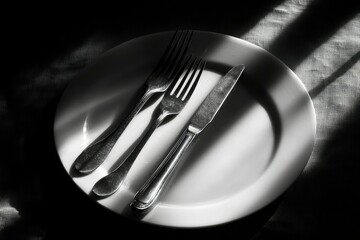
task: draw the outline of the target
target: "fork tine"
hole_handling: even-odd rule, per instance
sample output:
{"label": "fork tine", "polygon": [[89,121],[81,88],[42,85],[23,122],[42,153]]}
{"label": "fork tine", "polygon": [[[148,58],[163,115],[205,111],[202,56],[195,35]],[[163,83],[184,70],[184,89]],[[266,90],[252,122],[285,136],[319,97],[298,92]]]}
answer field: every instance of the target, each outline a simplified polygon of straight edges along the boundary
{"label": "fork tine", "polygon": [[[183,82],[187,79],[192,69],[197,58],[192,56],[190,56],[185,63],[182,68],[181,71],[178,72],[177,76],[169,88],[172,90],[170,92],[166,92],[170,95],[174,95],[179,86],[181,86]],[[185,73],[185,69],[187,69],[186,71]]]}
{"label": "fork tine", "polygon": [[181,46],[180,46],[176,55],[173,62],[172,63],[169,67],[168,72],[167,70],[166,74],[169,78],[173,78],[178,72],[180,68],[182,62],[188,49],[193,35],[193,31],[187,30],[186,34],[185,35]]}
{"label": "fork tine", "polygon": [[197,64],[195,67],[193,64],[192,69],[193,69],[192,71],[192,75],[191,73],[190,77],[186,78],[181,85],[181,87],[179,91],[177,92],[176,97],[179,98],[179,97],[185,88],[188,84],[188,83],[192,81],[201,61],[201,59],[199,59]]}
{"label": "fork tine", "polygon": [[180,40],[183,33],[183,31],[182,29],[179,33],[179,30],[176,30],[171,39],[160,59],[158,63],[155,68],[151,74],[152,75],[153,75],[156,77],[164,71],[164,70],[167,66],[169,62],[169,61],[174,53],[174,52],[179,41]]}
{"label": "fork tine", "polygon": [[[204,61],[201,59],[200,59],[196,68],[195,68],[193,73],[191,77],[191,83],[189,80],[189,86],[188,84],[187,89],[183,95],[181,99],[182,101],[186,101],[189,99],[197,85],[198,82],[201,76],[206,64],[206,61]],[[197,75],[194,79],[195,72],[197,72]]]}

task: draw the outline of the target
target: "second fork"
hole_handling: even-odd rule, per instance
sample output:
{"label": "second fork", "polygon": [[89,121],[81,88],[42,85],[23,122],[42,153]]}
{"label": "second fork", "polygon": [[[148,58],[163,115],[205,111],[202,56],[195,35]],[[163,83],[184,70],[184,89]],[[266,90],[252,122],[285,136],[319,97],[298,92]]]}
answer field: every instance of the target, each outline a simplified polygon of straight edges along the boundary
{"label": "second fork", "polygon": [[[179,114],[186,104],[191,96],[199,80],[205,66],[205,62],[201,59],[196,59],[196,57],[190,57],[187,61],[183,69],[167,91],[164,96],[158,107],[155,111],[153,116],[156,116],[156,120],[150,128],[146,132],[143,138],[132,152],[119,167],[109,174],[98,181],[94,186],[92,192],[98,196],[105,197],[110,195],[117,191],[123,182],[138,155],[152,134],[161,123],[169,116]],[[183,70],[187,67],[186,71]]]}

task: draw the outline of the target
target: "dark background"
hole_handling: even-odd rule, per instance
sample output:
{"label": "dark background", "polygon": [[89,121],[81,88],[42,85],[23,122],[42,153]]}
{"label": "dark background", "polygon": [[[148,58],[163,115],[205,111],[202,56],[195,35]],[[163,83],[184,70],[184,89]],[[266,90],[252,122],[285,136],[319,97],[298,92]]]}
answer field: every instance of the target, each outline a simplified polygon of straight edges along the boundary
{"label": "dark background", "polygon": [[[343,124],[331,126],[331,135],[324,141],[317,139],[314,156],[318,165],[312,172],[302,174],[285,195],[268,207],[246,219],[208,229],[184,230],[164,228],[133,222],[122,218],[97,205],[78,189],[68,177],[61,164],[55,149],[52,130],[55,110],[60,97],[67,85],[77,73],[108,49],[136,37],[156,32],[184,28],[217,32],[230,35],[240,36],[250,30],[276,6],[285,1],[279,0],[263,1],[240,1],[237,6],[219,3],[215,6],[196,6],[192,3],[178,2],[170,6],[147,4],[92,6],[86,5],[79,7],[54,3],[53,6],[20,6],[4,7],[3,11],[8,14],[2,16],[2,40],[3,76],[0,82],[0,197],[0,239],[107,239],[113,236],[120,238],[135,236],[139,234],[154,237],[182,236],[190,239],[211,236],[227,238],[247,239],[256,234],[253,239],[306,239],[324,237],[349,238],[354,239],[359,236],[357,229],[360,223],[359,195],[360,145],[360,105],[356,102]],[[314,0],[311,6],[267,48],[290,67],[294,68],[347,22],[359,14],[359,1],[336,1]],[[310,92],[313,99],[329,84],[339,78],[359,61],[359,51],[329,77]],[[15,217],[5,208],[10,205],[18,211]],[[275,220],[269,219],[277,209]]]}

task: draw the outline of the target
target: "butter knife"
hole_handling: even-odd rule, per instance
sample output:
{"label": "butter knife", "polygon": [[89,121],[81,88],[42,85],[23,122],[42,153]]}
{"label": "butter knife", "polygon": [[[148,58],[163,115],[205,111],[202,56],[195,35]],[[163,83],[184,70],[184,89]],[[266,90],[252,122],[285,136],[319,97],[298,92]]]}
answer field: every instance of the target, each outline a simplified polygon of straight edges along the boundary
{"label": "butter knife", "polygon": [[174,169],[180,160],[182,155],[191,144],[197,135],[202,132],[213,119],[238,80],[244,69],[244,65],[234,66],[224,77],[223,76],[202,103],[190,121],[189,125],[167,156],[154,173],[149,179],[141,188],[137,193],[132,201],[131,205],[135,210],[144,211],[151,208],[169,179]]}

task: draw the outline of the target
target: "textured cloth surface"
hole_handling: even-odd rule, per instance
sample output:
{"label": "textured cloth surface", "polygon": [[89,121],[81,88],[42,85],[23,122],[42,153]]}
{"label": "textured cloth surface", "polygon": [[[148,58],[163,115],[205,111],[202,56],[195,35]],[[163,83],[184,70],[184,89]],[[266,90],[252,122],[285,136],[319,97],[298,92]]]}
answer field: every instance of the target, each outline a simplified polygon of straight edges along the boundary
{"label": "textured cloth surface", "polygon": [[[307,88],[315,106],[317,125],[316,141],[313,153],[303,173],[282,198],[275,211],[264,225],[243,238],[262,239],[308,239],[322,237],[331,237],[356,239],[360,237],[357,229],[360,223],[360,126],[360,14],[358,1],[284,0],[271,1],[244,1],[242,8],[223,6],[216,8],[198,8],[186,10],[156,7],[152,5],[122,9],[118,12],[101,15],[93,13],[79,18],[79,12],[71,12],[57,16],[50,11],[37,20],[30,17],[29,13],[16,11],[16,17],[23,20],[4,27],[8,37],[5,47],[7,63],[4,70],[7,77],[1,80],[0,97],[0,239],[32,239],[95,238],[106,239],[116,233],[127,232],[137,224],[117,217],[88,199],[71,181],[62,167],[54,147],[52,125],[57,103],[66,86],[82,69],[107,50],[132,38],[155,32],[175,29],[179,27],[223,33],[244,39],[267,50],[279,58],[297,74]],[[242,235],[235,224],[230,228],[225,228],[218,231],[202,230],[201,235],[193,234],[194,237],[218,234],[226,238],[235,234]],[[154,226],[141,226],[142,232],[148,234],[167,234],[169,230],[160,229]]]}

